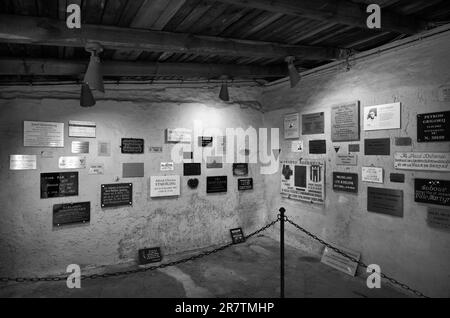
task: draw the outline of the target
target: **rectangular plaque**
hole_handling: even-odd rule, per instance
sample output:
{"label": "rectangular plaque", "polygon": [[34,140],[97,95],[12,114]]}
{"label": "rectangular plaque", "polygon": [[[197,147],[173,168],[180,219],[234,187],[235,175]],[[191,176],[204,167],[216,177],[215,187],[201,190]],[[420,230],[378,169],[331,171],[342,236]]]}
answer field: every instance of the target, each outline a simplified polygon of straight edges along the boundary
{"label": "rectangular plaque", "polygon": [[337,154],[336,159],[336,164],[339,165],[352,166],[356,166],[357,164],[357,155],[353,154]]}
{"label": "rectangular plaque", "polygon": [[364,112],[363,116],[364,120],[364,130],[367,131],[377,130],[392,129],[401,129],[401,103],[397,102],[398,103],[393,103],[380,105],[370,106],[364,107]]}
{"label": "rectangular plaque", "polygon": [[354,152],[358,152],[359,154],[360,150],[360,145],[358,144],[349,144],[348,147],[348,152],[350,153]]}
{"label": "rectangular plaque", "polygon": [[174,171],[174,162],[161,162],[160,165],[160,171]]}
{"label": "rectangular plaque", "polygon": [[400,173],[390,173],[390,182],[399,183],[404,183],[405,181],[405,175]]}
{"label": "rectangular plaque", "polygon": [[186,176],[196,176],[201,175],[201,164],[199,163],[183,163],[183,175]]}
{"label": "rectangular plaque", "polygon": [[302,135],[323,134],[324,132],[324,112],[317,112],[319,113],[315,113],[302,115]]}
{"label": "rectangular plaque", "polygon": [[370,212],[385,214],[398,217],[403,217],[403,190],[368,187],[367,210]]}
{"label": "rectangular plaque", "polygon": [[180,128],[176,128],[174,129],[166,129],[166,142],[169,143],[191,143],[192,139],[192,130],[190,129]]}
{"label": "rectangular plaque", "polygon": [[247,176],[248,174],[248,163],[233,163],[233,176]]}
{"label": "rectangular plaque", "polygon": [[423,114],[417,114],[417,142],[437,142],[450,141],[450,111],[446,111],[444,112],[439,112]]}
{"label": "rectangular plaque", "polygon": [[223,168],[223,160],[221,156],[214,156],[212,157],[207,157],[206,162],[206,168],[209,169],[219,169]]}
{"label": "rectangular plaque", "polygon": [[76,156],[66,156],[64,157],[60,157],[58,163],[58,167],[61,169],[85,169],[86,167],[86,157]]}
{"label": "rectangular plaque", "polygon": [[24,147],[57,147],[64,148],[64,123],[49,122],[31,121],[24,121]]}
{"label": "rectangular plaque", "polygon": [[131,206],[133,202],[132,199],[133,191],[133,187],[132,183],[118,183],[114,184],[101,184],[101,207],[110,207],[127,206]]}
{"label": "rectangular plaque", "polygon": [[365,155],[372,155],[389,156],[390,154],[390,138],[379,138],[375,139],[365,139],[364,141]]}
{"label": "rectangular plaque", "polygon": [[395,137],[395,145],[398,146],[411,146],[412,144],[412,139],[409,137]]}
{"label": "rectangular plaque", "polygon": [[344,141],[355,141],[360,140],[360,108],[359,101],[356,102],[333,106],[331,112],[331,138],[333,142]]}
{"label": "rectangular plaque", "polygon": [[213,145],[213,137],[201,136],[199,136],[198,139],[198,145],[201,147],[212,147]]}
{"label": "rectangular plaque", "polygon": [[149,146],[149,152],[152,153],[162,153],[163,151],[163,147],[161,146]]}
{"label": "rectangular plaque", "polygon": [[168,176],[154,176],[150,177],[150,197],[159,197],[180,196],[180,177],[177,175],[170,175]]}
{"label": "rectangular plaque", "polygon": [[[342,255],[327,247],[326,247],[322,256],[321,261],[323,263],[334,268],[351,276],[355,276],[357,269],[358,265],[359,264]],[[360,257],[360,253],[349,249],[334,245],[332,245],[342,250],[346,254],[355,259],[359,261]]]}
{"label": "rectangular plaque", "polygon": [[446,206],[450,206],[450,180],[423,179],[415,178],[415,202],[433,204]]}
{"label": "rectangular plaque", "polygon": [[75,154],[85,154],[89,153],[89,142],[87,141],[72,141],[71,146],[71,152]]}
{"label": "rectangular plaque", "polygon": [[126,138],[122,138],[121,141],[121,152],[125,154],[140,154],[144,153],[144,139]]}
{"label": "rectangular plaque", "polygon": [[399,152],[394,154],[394,168],[402,170],[414,170],[431,171],[435,171],[450,172],[450,153],[438,153],[416,152]]}
{"label": "rectangular plaque", "polygon": [[90,202],[79,202],[77,203],[71,203],[57,204],[53,205],[53,226],[59,226],[63,225],[81,223],[85,223],[90,221]]}
{"label": "rectangular plaque", "polygon": [[326,140],[313,140],[309,141],[309,153],[312,154],[326,154]]}
{"label": "rectangular plaque", "polygon": [[89,166],[89,169],[88,174],[91,175],[103,175],[104,173],[104,165],[103,163],[99,163],[97,164],[93,164]]}
{"label": "rectangular plaque", "polygon": [[110,142],[104,141],[99,141],[98,144],[98,156],[104,157],[108,157],[111,156],[111,146]]}
{"label": "rectangular plaque", "polygon": [[40,178],[40,182],[41,192],[40,196],[42,199],[45,198],[62,197],[69,196],[78,196],[78,172],[58,172],[56,173],[41,173]]}
{"label": "rectangular plaque", "polygon": [[232,239],[233,244],[236,244],[245,242],[245,237],[242,228],[236,228],[230,230],[230,234]]}
{"label": "rectangular plaque", "polygon": [[91,138],[95,138],[96,136],[96,124],[95,122],[83,121],[71,121],[73,120],[69,121],[69,137],[76,137]]}
{"label": "rectangular plaque", "polygon": [[194,156],[194,153],[192,152],[183,152],[183,160],[192,160]]}
{"label": "rectangular plaque", "polygon": [[291,114],[286,114],[284,117],[284,138],[287,139],[299,138],[299,115],[298,113],[295,113]]}
{"label": "rectangular plaque", "polygon": [[302,140],[293,140],[291,143],[291,152],[297,153],[299,152],[303,152],[303,149],[304,145]]}
{"label": "rectangular plaque", "polygon": [[385,182],[383,180],[383,168],[373,167],[362,167],[362,181],[364,182],[381,183]]}
{"label": "rectangular plaque", "polygon": [[161,262],[162,261],[162,257],[161,252],[159,247],[152,247],[154,248],[149,248],[139,249],[138,253],[139,265],[145,265],[145,264]]}
{"label": "rectangular plaque", "polygon": [[333,190],[338,191],[342,191],[346,192],[357,193],[358,191],[358,174],[354,173],[334,172],[333,173]]}
{"label": "rectangular plaque", "polygon": [[211,177],[207,177],[207,193],[220,193],[227,192],[227,176],[209,176]]}
{"label": "rectangular plaque", "polygon": [[448,209],[443,209],[431,207],[429,207],[428,210],[427,222],[429,226],[437,228],[445,229],[450,230],[450,210]]}
{"label": "rectangular plaque", "polygon": [[10,170],[35,170],[37,166],[37,156],[35,155],[10,155]]}
{"label": "rectangular plaque", "polygon": [[253,179],[251,178],[240,178],[242,179],[238,179],[238,190],[241,191],[248,190],[252,190],[253,188]]}
{"label": "rectangular plaque", "polygon": [[133,178],[144,177],[144,163],[123,163],[122,166],[122,177],[125,178]]}

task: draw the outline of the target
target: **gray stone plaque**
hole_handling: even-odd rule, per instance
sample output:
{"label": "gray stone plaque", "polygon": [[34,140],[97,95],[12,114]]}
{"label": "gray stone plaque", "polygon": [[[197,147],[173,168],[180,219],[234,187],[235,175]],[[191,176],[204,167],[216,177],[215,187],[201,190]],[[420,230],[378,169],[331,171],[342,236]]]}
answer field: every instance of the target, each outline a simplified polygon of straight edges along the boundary
{"label": "gray stone plaque", "polygon": [[315,113],[302,115],[302,135],[323,134],[324,132],[324,112],[318,112],[320,113]]}
{"label": "gray stone plaque", "polygon": [[333,142],[340,141],[356,141],[360,140],[360,108],[359,101],[356,102],[339,105],[332,107],[331,114],[331,138]]}

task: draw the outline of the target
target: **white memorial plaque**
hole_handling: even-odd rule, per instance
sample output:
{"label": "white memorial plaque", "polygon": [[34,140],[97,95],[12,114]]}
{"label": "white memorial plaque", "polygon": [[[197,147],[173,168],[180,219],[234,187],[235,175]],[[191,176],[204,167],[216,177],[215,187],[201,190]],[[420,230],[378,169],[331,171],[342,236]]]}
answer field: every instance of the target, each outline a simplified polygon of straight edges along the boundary
{"label": "white memorial plaque", "polygon": [[284,116],[284,138],[286,139],[299,138],[299,116],[298,112],[293,114],[288,114]]}
{"label": "white memorial plaque", "polygon": [[375,130],[394,129],[401,129],[401,103],[390,103],[392,104],[387,104],[371,106],[364,107],[364,130],[367,131]]}
{"label": "white memorial plaque", "polygon": [[37,165],[37,156],[35,155],[10,155],[10,170],[35,170]]}
{"label": "white memorial plaque", "polygon": [[180,194],[180,177],[177,175],[170,176],[150,176],[150,197],[158,197],[179,196]]}
{"label": "white memorial plaque", "polygon": [[291,142],[291,152],[296,152],[294,153],[303,152],[303,141],[301,140],[295,140]]}
{"label": "white memorial plaque", "polygon": [[[355,276],[358,265],[358,263],[351,260],[349,258],[342,255],[327,247],[326,247],[322,256],[321,262],[334,268],[351,276]],[[351,257],[359,261],[360,257],[360,253],[349,249],[344,248],[334,245],[334,246],[338,248]]]}
{"label": "white memorial plaque", "polygon": [[89,166],[89,169],[88,174],[91,175],[103,175],[104,173],[104,164],[102,163],[98,164],[93,164]]}
{"label": "white memorial plaque", "polygon": [[69,121],[69,137],[95,138],[96,136],[96,124],[95,122],[83,121]]}
{"label": "white memorial plaque", "polygon": [[85,157],[73,156],[67,156],[63,157],[60,157],[59,160],[58,165],[60,169],[82,169],[86,168],[86,159]]}
{"label": "white memorial plaque", "polygon": [[362,181],[366,182],[377,183],[383,183],[383,168],[373,167],[362,167]]}
{"label": "white memorial plaque", "polygon": [[439,153],[417,152],[398,152],[394,154],[394,168],[402,170],[412,170],[435,171],[450,172],[450,153]]}
{"label": "white memorial plaque", "polygon": [[356,166],[357,164],[357,155],[355,154],[337,154],[336,159],[336,163],[337,165]]}
{"label": "white memorial plaque", "polygon": [[174,169],[174,162],[161,162],[160,165],[160,171],[173,171]]}
{"label": "white memorial plaque", "polygon": [[192,130],[190,129],[180,128],[177,128],[173,129],[166,129],[166,136],[167,142],[172,143],[191,143],[192,141]]}
{"label": "white memorial plaque", "polygon": [[31,121],[24,121],[24,147],[64,147],[64,123],[49,122]]}

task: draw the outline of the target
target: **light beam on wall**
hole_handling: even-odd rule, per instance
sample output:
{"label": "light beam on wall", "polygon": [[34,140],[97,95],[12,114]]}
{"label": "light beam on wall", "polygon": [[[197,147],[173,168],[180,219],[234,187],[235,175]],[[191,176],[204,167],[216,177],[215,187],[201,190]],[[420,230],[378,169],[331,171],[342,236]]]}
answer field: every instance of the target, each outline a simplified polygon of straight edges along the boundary
{"label": "light beam on wall", "polygon": [[290,81],[291,88],[294,88],[298,83],[301,79],[301,77],[293,62],[294,62],[295,58],[296,57],[290,56],[284,58],[288,65],[288,70]]}
{"label": "light beam on wall", "polygon": [[219,98],[224,101],[228,101],[227,102],[231,99],[229,98],[228,85],[227,81],[228,77],[226,76],[222,76],[221,79],[222,79],[222,83],[219,95]]}
{"label": "light beam on wall", "polygon": [[95,43],[90,43],[86,45],[86,51],[91,53],[90,59],[83,81],[81,93],[80,104],[81,106],[86,107],[95,105],[95,100],[92,93],[92,90],[97,90],[103,93],[104,89],[103,76],[101,68],[101,63],[99,55],[103,50],[103,49],[99,44]]}

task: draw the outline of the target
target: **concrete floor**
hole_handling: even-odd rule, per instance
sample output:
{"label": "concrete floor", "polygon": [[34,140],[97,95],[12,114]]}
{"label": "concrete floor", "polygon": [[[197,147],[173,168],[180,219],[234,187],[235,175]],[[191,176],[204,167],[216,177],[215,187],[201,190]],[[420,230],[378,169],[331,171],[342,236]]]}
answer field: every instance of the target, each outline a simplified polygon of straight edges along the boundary
{"label": "concrete floor", "polygon": [[[160,270],[135,274],[126,276],[81,281],[81,289],[67,289],[65,281],[59,282],[17,283],[0,284],[0,297],[168,297],[172,298],[189,297],[223,297],[227,298],[256,297],[266,297],[270,298],[279,296],[279,243],[267,237],[261,236],[204,258]],[[317,257],[308,255],[297,249],[286,247],[286,297],[353,297],[357,298],[368,297],[404,297],[408,296],[385,284],[378,290],[366,288],[365,279],[351,277],[321,263]]]}

